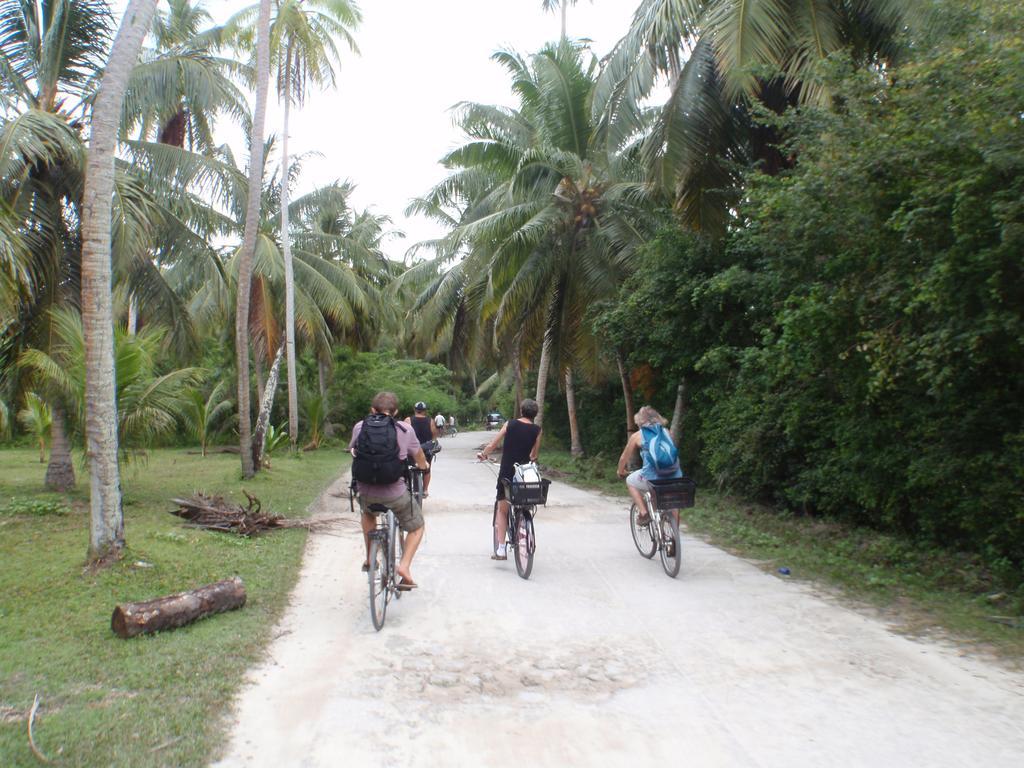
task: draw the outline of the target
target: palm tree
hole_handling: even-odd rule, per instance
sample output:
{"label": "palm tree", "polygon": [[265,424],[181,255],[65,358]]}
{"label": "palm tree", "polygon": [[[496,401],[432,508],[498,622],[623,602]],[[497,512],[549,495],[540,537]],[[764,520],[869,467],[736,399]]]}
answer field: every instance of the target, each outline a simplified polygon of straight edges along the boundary
{"label": "palm tree", "polygon": [[224,27],[210,26],[212,19],[200,0],[169,0],[168,13],[157,13],[151,34],[152,45],[143,51],[142,60],[133,69],[125,94],[121,130],[125,137],[136,134],[141,141],[154,136],[158,142],[181,148],[187,146],[206,155],[216,147],[212,129],[213,122],[222,115],[230,116],[248,131],[248,111],[244,96],[232,78],[252,76],[246,67],[228,56],[219,55],[226,38]]}
{"label": "palm tree", "polygon": [[[415,310],[457,328],[460,321],[478,329],[492,317],[494,337],[504,343],[517,338],[520,345],[542,338],[537,388],[538,404],[545,398],[549,367],[554,363],[569,390],[574,386],[572,367],[596,361],[595,344],[583,319],[589,306],[615,289],[649,227],[651,199],[635,153],[607,153],[597,141],[587,106],[596,73],[596,63],[580,45],[564,41],[547,47],[527,61],[509,51],[494,55],[510,72],[521,103],[517,111],[474,104],[463,104],[460,123],[470,140],[444,160],[454,173],[419,204],[421,210],[434,211],[456,203],[457,223],[441,247],[442,259],[465,253],[464,264],[438,275]],[[575,428],[573,443],[580,449]]]}
{"label": "palm tree", "polygon": [[121,550],[123,544],[123,516],[119,482],[111,279],[111,214],[115,167],[114,159],[124,90],[156,8],[156,0],[130,0],[110,53],[92,108],[81,217],[82,245],[82,315],[85,345],[86,389],[86,431],[91,481],[90,557],[100,559]]}
{"label": "palm tree", "polygon": [[[189,367],[163,372],[159,361],[162,357],[167,329],[151,323],[135,334],[129,334],[126,328],[118,327],[113,335],[116,373],[115,392],[117,419],[114,426],[122,457],[127,457],[130,450],[146,448],[156,438],[171,433],[187,407],[187,390],[200,382],[202,371]],[[18,363],[30,372],[35,379],[67,403],[78,434],[83,434],[88,415],[87,396],[86,345],[81,318],[75,311],[65,308],[54,311],[53,323],[55,342],[51,351],[27,350]]]}
{"label": "palm tree", "polygon": [[18,413],[18,420],[22,425],[32,436],[39,446],[39,463],[46,463],[46,442],[50,436],[52,424],[52,417],[50,408],[42,398],[34,392],[27,392],[25,399],[25,408]]}
{"label": "palm tree", "polygon": [[[112,21],[105,0],[61,0],[40,4],[32,0],[9,0],[0,4],[0,79],[4,84],[4,117],[0,127],[0,220],[0,257],[6,276],[0,279],[0,303],[9,306],[11,320],[0,329],[0,366],[12,392],[22,390],[14,363],[23,349],[43,344],[51,337],[50,310],[68,303],[79,303],[81,238],[79,226],[85,152],[79,132],[79,115],[86,112],[91,89],[101,73],[110,40]],[[47,476],[73,478],[74,472],[69,453],[53,450]],[[53,416],[60,422],[63,414],[58,408]]]}
{"label": "palm tree", "polygon": [[567,39],[567,5],[577,5],[577,0],[542,0],[542,9],[545,11],[554,11],[557,7],[560,11],[561,17],[561,39]]}
{"label": "palm tree", "polygon": [[257,243],[264,158],[264,130],[270,71],[270,31],[271,9],[270,0],[260,0],[256,31],[256,101],[251,133],[249,137],[250,151],[248,194],[242,245],[239,254],[235,330],[235,339],[237,360],[239,432],[242,472],[245,478],[251,478],[256,470],[253,463],[251,424],[249,362],[249,336],[248,329],[250,292],[252,285],[252,265]]}
{"label": "palm tree", "polygon": [[271,29],[271,53],[276,63],[278,96],[284,102],[284,121],[282,137],[281,212],[281,236],[285,268],[285,291],[286,355],[288,376],[289,434],[292,448],[296,448],[298,437],[298,400],[295,349],[295,309],[294,284],[289,217],[289,168],[288,137],[291,105],[301,106],[310,87],[334,86],[335,80],[335,66],[341,62],[335,39],[341,39],[353,52],[357,49],[350,30],[360,22],[361,15],[356,5],[348,0],[279,0]]}
{"label": "palm tree", "polygon": [[[851,50],[855,60],[874,67],[894,58],[900,50],[898,39],[905,26],[921,22],[926,4],[912,0],[864,0],[854,3],[843,0],[771,0],[743,4],[728,0],[642,0],[630,29],[609,55],[593,96],[594,117],[602,122],[603,141],[610,147],[621,147],[641,136],[646,136],[644,156],[651,177],[674,196],[676,210],[685,224],[714,233],[723,232],[739,180],[735,165],[757,160],[769,174],[784,168],[788,161],[777,151],[775,133],[755,124],[749,107],[754,100],[778,112],[795,103],[824,103],[831,97],[815,74],[819,63],[839,50]],[[643,105],[661,76],[668,78],[669,98],[653,119]]]}
{"label": "palm tree", "polygon": [[222,398],[226,383],[222,380],[215,385],[207,397],[199,389],[190,389],[184,394],[188,402],[184,412],[190,432],[199,440],[202,456],[206,457],[208,441],[212,430],[218,419],[231,410],[233,403],[229,400]]}

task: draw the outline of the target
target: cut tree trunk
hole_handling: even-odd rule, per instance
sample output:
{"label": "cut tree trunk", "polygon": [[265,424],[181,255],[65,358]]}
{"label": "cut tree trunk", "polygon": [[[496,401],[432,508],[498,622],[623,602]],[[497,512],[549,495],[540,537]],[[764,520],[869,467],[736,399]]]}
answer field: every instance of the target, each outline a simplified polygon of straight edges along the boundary
{"label": "cut tree trunk", "polygon": [[570,445],[571,455],[575,457],[582,457],[584,454],[579,427],[574,387],[574,375],[572,369],[570,368],[566,370],[565,378],[566,392],[566,399],[570,429]]}
{"label": "cut tree trunk", "polygon": [[120,638],[128,638],[183,626],[210,615],[240,608],[246,603],[246,594],[241,578],[235,577],[188,591],[147,601],[122,604],[115,607],[111,621],[111,628]]}
{"label": "cut tree trunk", "polygon": [[252,440],[252,446],[254,467],[258,470],[261,466],[263,449],[266,432],[269,425],[270,415],[277,388],[280,368],[284,351],[283,343],[278,349],[272,366],[269,373]]}
{"label": "cut tree trunk", "polygon": [[114,335],[112,303],[111,218],[117,139],[125,88],[156,9],[156,0],[129,0],[93,102],[81,210],[81,304],[85,353],[85,374],[86,446],[90,475],[90,558],[98,560],[119,552],[124,545],[123,513],[119,478]]}
{"label": "cut tree trunk", "polygon": [[685,379],[682,379],[677,388],[677,396],[670,428],[670,433],[674,443],[678,446],[681,437],[682,429],[682,420],[684,415],[686,386]]}
{"label": "cut tree trunk", "polygon": [[260,220],[260,206],[264,165],[264,131],[270,72],[270,28],[271,0],[260,0],[257,27],[256,66],[256,99],[250,139],[250,153],[247,206],[242,244],[240,249],[236,309],[236,364],[238,383],[238,408],[240,453],[243,477],[250,478],[255,474],[251,420],[249,364],[249,332],[248,321],[252,275],[252,264],[255,251]]}
{"label": "cut tree trunk", "polygon": [[45,485],[47,489],[59,492],[67,492],[73,489],[75,485],[75,473],[70,448],[65,430],[65,412],[62,406],[55,403],[52,407],[51,434],[51,451],[45,477]]}
{"label": "cut tree trunk", "polygon": [[622,386],[625,405],[626,423],[627,436],[636,431],[634,397],[632,386],[628,373],[625,367],[621,352],[616,349],[616,360]]}

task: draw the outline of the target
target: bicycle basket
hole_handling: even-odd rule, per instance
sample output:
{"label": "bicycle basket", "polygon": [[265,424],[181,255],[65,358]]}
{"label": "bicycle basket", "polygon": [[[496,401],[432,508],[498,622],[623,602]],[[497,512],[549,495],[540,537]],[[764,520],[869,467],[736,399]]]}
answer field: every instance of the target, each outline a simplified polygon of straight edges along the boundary
{"label": "bicycle basket", "polygon": [[548,491],[551,481],[546,478],[539,481],[512,481],[509,485],[509,500],[514,506],[541,505],[546,504]]}
{"label": "bicycle basket", "polygon": [[657,508],[663,510],[689,508],[695,505],[696,484],[692,479],[685,478],[659,479],[649,480]]}

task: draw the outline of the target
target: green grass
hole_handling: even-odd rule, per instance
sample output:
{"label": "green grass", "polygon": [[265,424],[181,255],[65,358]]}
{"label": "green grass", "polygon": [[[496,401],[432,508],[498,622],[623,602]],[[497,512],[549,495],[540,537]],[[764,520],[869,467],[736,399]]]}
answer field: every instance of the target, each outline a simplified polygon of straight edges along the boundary
{"label": "green grass", "polygon": [[[96,766],[205,765],[220,742],[225,716],[247,668],[259,658],[296,579],[306,534],[299,530],[284,530],[249,540],[228,535],[183,528],[179,519],[169,514],[171,497],[197,490],[215,491],[243,502],[242,487],[262,499],[264,509],[290,516],[304,516],[306,507],[348,462],[343,451],[331,449],[302,455],[274,457],[273,469],[243,484],[236,455],[193,456],[179,450],[156,450],[146,464],[132,465],[123,475],[127,549],[121,562],[95,573],[84,567],[88,540],[87,477],[79,476],[79,491],[69,497],[40,492],[45,468],[31,450],[0,450],[0,766],[37,766],[27,742],[25,716],[37,692],[42,702],[35,723],[35,740],[43,753],[61,765]],[[115,604],[169,594],[235,575],[245,580],[248,598],[243,610],[221,614],[171,632],[122,641],[110,631],[110,617]]]}
{"label": "green grass", "polygon": [[[901,537],[815,518],[792,516],[699,488],[697,506],[681,516],[690,531],[731,552],[758,562],[764,569],[777,574],[779,567],[789,567],[792,578],[812,581],[839,589],[842,595],[878,608],[896,625],[911,634],[939,634],[1019,663],[1024,657],[1024,586],[986,570],[978,557],[924,545]],[[622,496],[624,505],[629,502],[623,482],[614,475],[618,457],[598,456],[577,460],[564,451],[542,450],[541,463],[563,474],[565,482]],[[993,615],[1017,620],[1019,629],[990,620]]]}

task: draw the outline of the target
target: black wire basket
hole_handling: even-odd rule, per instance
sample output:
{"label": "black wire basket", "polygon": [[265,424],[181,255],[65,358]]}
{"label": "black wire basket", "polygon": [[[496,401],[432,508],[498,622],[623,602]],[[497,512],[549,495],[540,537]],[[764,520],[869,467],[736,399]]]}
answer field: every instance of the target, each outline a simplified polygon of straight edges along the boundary
{"label": "black wire basket", "polygon": [[696,484],[692,479],[685,478],[657,479],[649,480],[652,489],[656,507],[661,510],[669,510],[695,507]]}
{"label": "black wire basket", "polygon": [[509,490],[509,501],[515,506],[538,505],[545,505],[551,481],[546,478],[539,481],[518,481],[514,480],[510,483],[506,482],[506,486]]}

